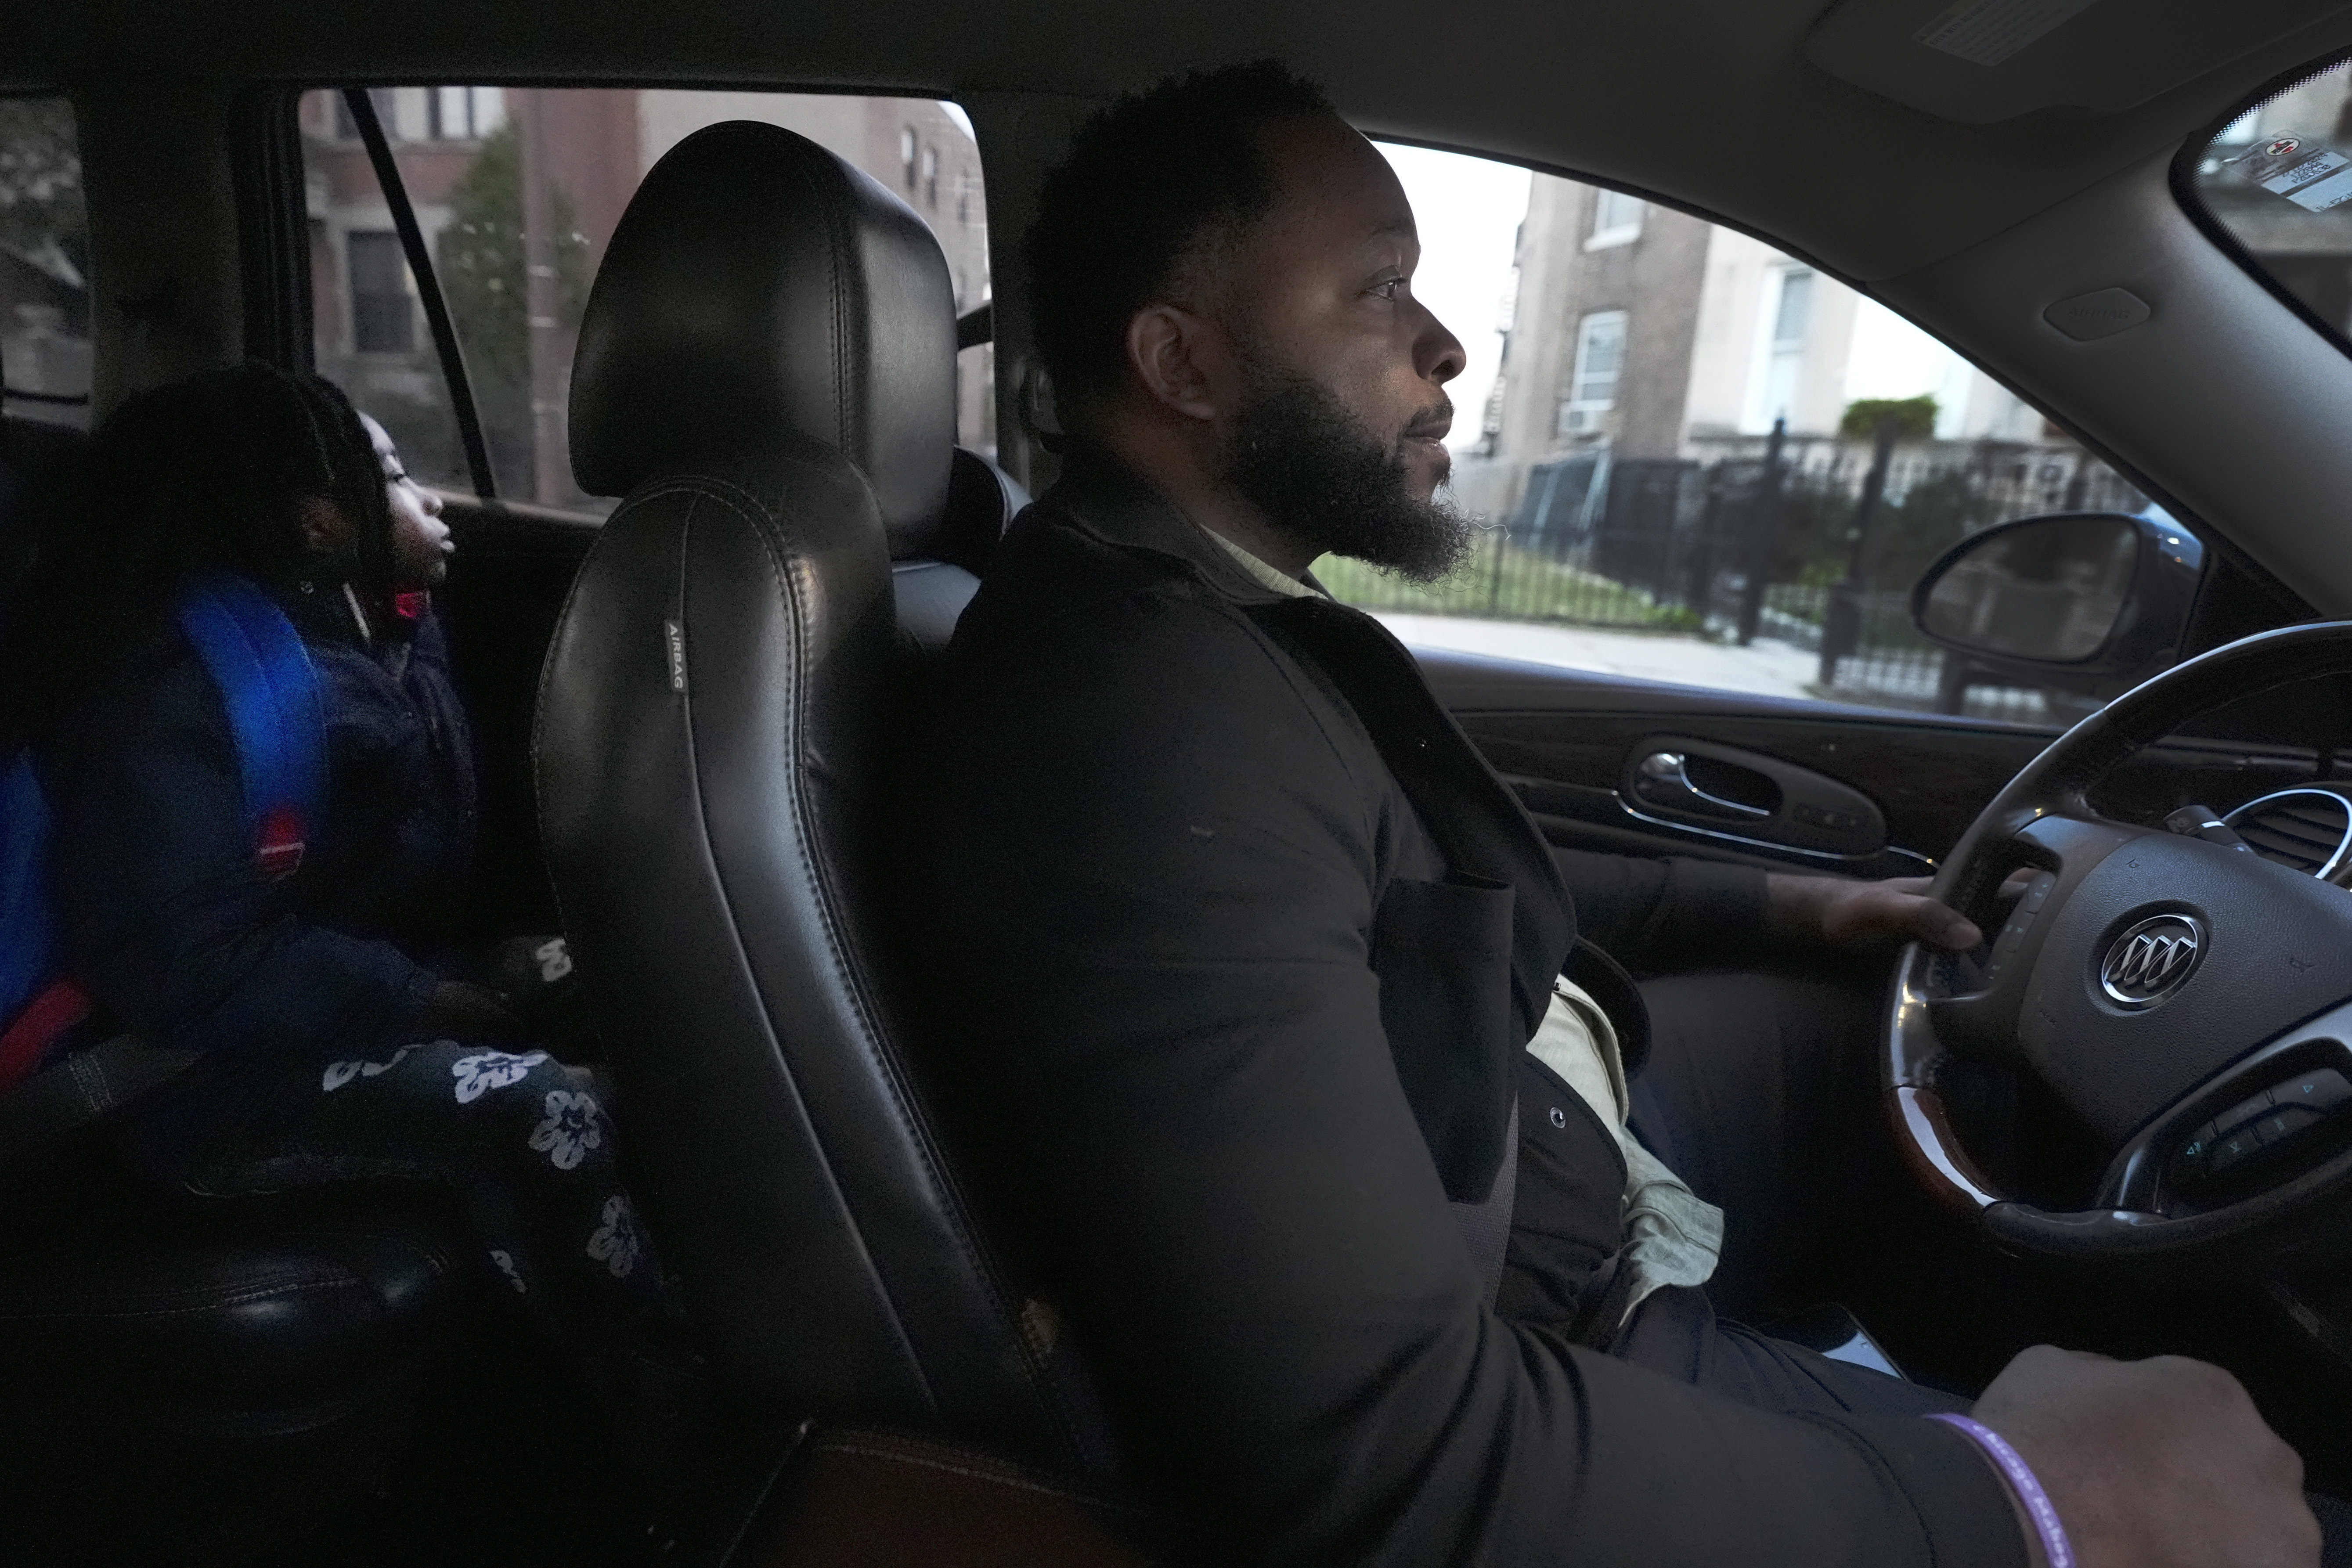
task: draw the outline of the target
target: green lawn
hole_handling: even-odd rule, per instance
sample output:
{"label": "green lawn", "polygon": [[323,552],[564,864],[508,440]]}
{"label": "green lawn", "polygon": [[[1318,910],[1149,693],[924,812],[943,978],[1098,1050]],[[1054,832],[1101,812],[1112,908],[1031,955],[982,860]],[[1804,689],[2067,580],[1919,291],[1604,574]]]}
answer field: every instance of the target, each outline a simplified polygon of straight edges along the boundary
{"label": "green lawn", "polygon": [[[1416,584],[1346,558],[1328,555],[1316,563],[1315,574],[1337,599],[1360,607],[1410,613],[1685,631],[1696,629],[1695,616],[1678,607],[1654,605],[1647,593],[1544,558],[1491,536],[1481,540],[1461,569],[1433,584]],[[1498,575],[1496,552],[1502,552]]]}

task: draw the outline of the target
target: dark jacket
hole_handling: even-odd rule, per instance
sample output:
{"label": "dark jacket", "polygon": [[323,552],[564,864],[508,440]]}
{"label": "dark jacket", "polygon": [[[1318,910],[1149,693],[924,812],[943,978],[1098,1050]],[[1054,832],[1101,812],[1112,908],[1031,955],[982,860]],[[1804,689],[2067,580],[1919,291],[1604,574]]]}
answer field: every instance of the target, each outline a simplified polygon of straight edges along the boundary
{"label": "dark jacket", "polygon": [[[1491,1183],[1525,1050],[1578,923],[1554,858],[1527,816],[1427,691],[1409,654],[1370,617],[1332,603],[1271,594],[1136,480],[1099,460],[1083,462],[1010,532],[951,644],[924,805],[928,942],[956,1026],[938,1042],[950,1114],[979,1149],[1103,1385],[1131,1468],[1199,1515],[1223,1522],[1243,1555],[1284,1563],[1917,1564],[2013,1561],[2017,1532],[2001,1486],[1960,1435],[1912,1417],[1789,1418],[1727,1402],[1576,1345],[1541,1314],[1493,1310],[1449,1203]],[[1570,1272],[1615,1245],[1624,1172],[1602,1129],[1588,1116],[1557,1129],[1540,1108],[1522,1119],[1520,1213],[1581,1238]],[[1666,881],[1625,872],[1613,890],[1620,932],[1671,934]],[[1718,900],[1760,910],[1760,889],[1735,879],[1714,886]]]}
{"label": "dark jacket", "polygon": [[470,745],[439,630],[428,614],[405,646],[380,658],[362,645],[340,597],[288,603],[321,681],[329,758],[329,794],[295,874],[270,880],[256,864],[226,711],[207,669],[176,630],[157,635],[73,715],[44,756],[57,826],[53,865],[67,967],[96,999],[101,1025],[206,1051],[367,1053],[404,1034],[437,984],[423,959],[453,939],[472,852],[475,804]]}

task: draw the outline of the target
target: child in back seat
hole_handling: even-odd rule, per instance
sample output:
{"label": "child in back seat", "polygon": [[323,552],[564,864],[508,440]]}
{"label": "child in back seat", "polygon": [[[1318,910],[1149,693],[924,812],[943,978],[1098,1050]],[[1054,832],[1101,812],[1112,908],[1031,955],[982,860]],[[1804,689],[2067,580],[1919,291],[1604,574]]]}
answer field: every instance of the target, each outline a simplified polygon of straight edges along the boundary
{"label": "child in back seat", "polygon": [[[247,365],[208,372],[131,399],[103,426],[92,447],[89,514],[68,554],[44,563],[8,636],[10,729],[34,744],[56,821],[52,869],[66,967],[98,1008],[78,1042],[125,1029],[205,1054],[121,1113],[126,1144],[148,1173],[196,1194],[226,1196],[355,1181],[438,1182],[459,1194],[493,1285],[588,1357],[599,1384],[618,1373],[614,1355],[662,1313],[658,1269],[617,1175],[604,1092],[585,1074],[513,1037],[515,1020],[499,994],[439,973],[423,961],[457,937],[474,842],[475,791],[469,737],[426,595],[446,575],[451,545],[437,500],[408,479],[387,436],[325,380]],[[257,859],[223,694],[172,616],[184,583],[205,572],[227,572],[258,585],[299,632],[324,708],[328,774],[323,805],[293,857]]]}

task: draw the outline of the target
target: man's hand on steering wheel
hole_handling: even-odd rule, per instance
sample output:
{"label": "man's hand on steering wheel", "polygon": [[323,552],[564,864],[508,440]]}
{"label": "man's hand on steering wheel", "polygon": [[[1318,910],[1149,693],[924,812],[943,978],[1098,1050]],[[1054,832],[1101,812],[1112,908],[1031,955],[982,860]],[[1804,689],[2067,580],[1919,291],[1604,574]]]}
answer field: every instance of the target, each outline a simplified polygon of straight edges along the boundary
{"label": "man's hand on steering wheel", "polygon": [[1834,878],[1772,874],[1768,879],[1768,928],[1775,938],[1791,945],[1869,955],[1888,953],[1908,941],[1957,952],[1973,950],[1983,939],[1978,925],[1929,896],[1930,878],[1911,878],[1864,882]]}

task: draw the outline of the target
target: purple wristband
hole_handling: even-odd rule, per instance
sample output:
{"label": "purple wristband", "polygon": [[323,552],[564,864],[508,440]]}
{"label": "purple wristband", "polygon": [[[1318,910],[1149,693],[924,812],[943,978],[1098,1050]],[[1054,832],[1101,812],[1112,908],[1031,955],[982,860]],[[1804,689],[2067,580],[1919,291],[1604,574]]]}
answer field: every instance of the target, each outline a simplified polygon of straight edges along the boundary
{"label": "purple wristband", "polygon": [[2051,1568],[2074,1568],[2074,1561],[2069,1540],[2055,1509],[2034,1475],[2015,1449],[1999,1434],[1969,1417],[1955,1414],[1938,1413],[1926,1417],[1955,1426],[1977,1444],[1991,1459],[2008,1481],[2033,1525]]}

